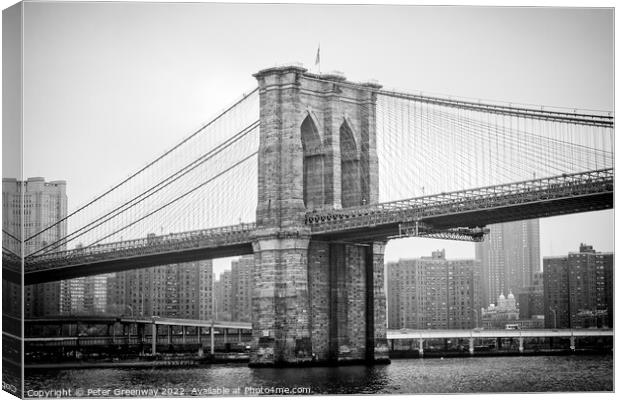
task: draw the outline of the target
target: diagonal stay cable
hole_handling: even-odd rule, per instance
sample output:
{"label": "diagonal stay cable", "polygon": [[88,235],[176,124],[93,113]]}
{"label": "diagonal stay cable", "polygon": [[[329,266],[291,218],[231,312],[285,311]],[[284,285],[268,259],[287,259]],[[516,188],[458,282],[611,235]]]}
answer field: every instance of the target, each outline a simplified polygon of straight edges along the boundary
{"label": "diagonal stay cable", "polygon": [[2,251],[5,252],[9,253],[21,259],[21,256],[11,249],[10,249],[6,247],[2,246]]}
{"label": "diagonal stay cable", "polygon": [[234,144],[255,130],[258,126],[258,120],[235,135],[197,159],[191,162],[182,168],[143,192],[93,221],[83,226],[77,230],[40,249],[39,249],[27,256],[35,255],[48,249],[52,250],[91,231],[91,230],[116,217],[122,213],[132,208],[153,195],[157,193],[206,162],[210,160],[215,156]]}
{"label": "diagonal stay cable", "polygon": [[171,205],[194,192],[200,188],[210,183],[238,166],[258,154],[258,150],[240,160],[234,164],[197,186],[179,196],[154,210],[138,219],[123,227],[101,238],[85,247],[86,248],[90,247],[130,227],[152,215]]}
{"label": "diagonal stay cable", "polygon": [[252,95],[258,90],[258,87],[253,90],[209,121],[180,142],[146,165],[122,181],[95,198],[58,221],[33,235],[25,239],[26,242],[38,236],[44,232],[56,226],[109,194],[143,172],[147,169],[155,164],[174,151],[214,123]]}
{"label": "diagonal stay cable", "polygon": [[245,128],[225,142],[220,144],[204,155],[193,161],[142,193],[132,199],[127,201],[104,215],[66,236],[28,255],[33,256],[47,249],[46,253],[56,248],[89,232],[139,204],[170,185],[197,168],[237,142],[255,130],[258,126],[260,122],[257,121]]}
{"label": "diagonal stay cable", "polygon": [[2,229],[2,233],[5,234],[11,238],[19,242],[21,242],[21,239],[18,238],[13,235],[4,229]]}

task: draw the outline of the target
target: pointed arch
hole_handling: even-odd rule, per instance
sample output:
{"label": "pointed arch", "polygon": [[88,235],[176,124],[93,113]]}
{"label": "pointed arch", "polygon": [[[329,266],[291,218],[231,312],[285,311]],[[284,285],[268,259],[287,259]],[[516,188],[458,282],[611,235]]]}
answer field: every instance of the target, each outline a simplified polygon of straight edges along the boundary
{"label": "pointed arch", "polygon": [[358,148],[354,133],[348,120],[345,118],[342,123],[340,127],[340,150],[342,158],[348,160],[358,159]]}
{"label": "pointed arch", "polygon": [[303,200],[306,208],[311,209],[321,208],[324,203],[324,179],[323,175],[324,159],[322,148],[321,139],[317,126],[310,113],[308,114],[300,126],[303,155]]}
{"label": "pointed arch", "polygon": [[355,136],[346,118],[340,126],[340,144],[341,166],[341,200],[342,208],[356,206],[361,204],[361,186],[359,166],[359,154]]}

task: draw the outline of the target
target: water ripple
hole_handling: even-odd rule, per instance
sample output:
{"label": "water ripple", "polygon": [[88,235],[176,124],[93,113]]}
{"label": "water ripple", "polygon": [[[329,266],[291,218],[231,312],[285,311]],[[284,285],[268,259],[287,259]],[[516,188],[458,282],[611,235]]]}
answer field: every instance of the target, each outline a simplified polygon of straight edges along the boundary
{"label": "water ripple", "polygon": [[44,390],[64,388],[138,389],[161,388],[176,388],[188,396],[197,389],[239,388],[242,396],[246,387],[259,388],[285,387],[290,388],[309,387],[312,394],[443,393],[500,392],[613,391],[613,357],[609,355],[580,356],[497,357],[483,358],[419,359],[393,360],[391,365],[273,369],[251,369],[244,365],[219,365],[189,368],[127,369],[103,369],[27,371],[26,389]]}

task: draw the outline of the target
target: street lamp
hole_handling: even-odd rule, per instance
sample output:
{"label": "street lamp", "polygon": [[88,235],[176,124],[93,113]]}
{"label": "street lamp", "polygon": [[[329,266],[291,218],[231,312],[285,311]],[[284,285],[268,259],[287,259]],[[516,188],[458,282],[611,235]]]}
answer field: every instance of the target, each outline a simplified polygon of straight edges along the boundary
{"label": "street lamp", "polygon": [[[137,323],[137,319],[135,315],[134,314],[134,310],[132,306],[130,305],[126,305],[126,308],[129,308],[131,312],[131,319],[134,319],[136,326],[136,330],[138,331]],[[131,338],[131,325],[130,325],[127,330],[127,343],[129,346],[129,342]]]}

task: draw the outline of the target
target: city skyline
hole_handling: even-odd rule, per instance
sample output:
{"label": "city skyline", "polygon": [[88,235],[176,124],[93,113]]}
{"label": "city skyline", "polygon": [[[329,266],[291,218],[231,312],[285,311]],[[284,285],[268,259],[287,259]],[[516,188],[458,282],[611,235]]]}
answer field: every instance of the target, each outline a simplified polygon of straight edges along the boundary
{"label": "city skyline", "polygon": [[[172,5],[176,17],[171,20],[165,6],[154,4],[119,4],[115,6],[31,3],[25,9],[31,24],[25,31],[26,84],[24,89],[25,147],[24,175],[66,180],[70,209],[74,209],[149,161],[256,84],[251,75],[263,67],[299,60],[315,71],[316,48],[321,41],[321,70],[341,70],[352,80],[376,79],[386,87],[402,87],[427,93],[442,93],[479,99],[492,99],[590,109],[613,109],[610,34],[611,20],[605,10],[488,8],[484,7],[380,7],[382,22],[394,27],[404,17],[409,23],[400,27],[394,43],[387,46],[365,29],[378,14],[365,6],[355,7],[355,19],[342,25],[350,11],[348,7],[317,5],[276,5],[261,7],[218,4]],[[613,250],[612,211],[541,219],[541,256],[561,254],[587,240],[601,250]],[[393,261],[401,257],[428,254],[431,250],[443,247],[459,257],[470,257],[474,252],[472,244],[422,239],[405,239],[388,243],[385,259]],[[303,24],[286,25],[296,36],[279,37],[278,47],[269,44],[280,28],[253,25],[258,18],[269,21],[272,9],[283,15],[306,14]],[[208,40],[214,33],[245,25],[262,33],[252,38],[230,34],[225,45]],[[457,38],[436,30],[434,35],[419,36],[432,23],[453,26],[462,33]],[[73,149],[63,164],[49,157]],[[220,273],[230,260],[216,260],[213,268]],[[252,51],[241,54],[228,50],[251,44]],[[386,65],[375,60],[389,58],[401,60],[397,65]],[[365,56],[369,50],[380,56],[368,61]],[[11,173],[7,159],[3,167],[5,176]],[[210,21],[196,18],[200,10]],[[514,30],[498,29],[501,25],[514,26]],[[222,26],[222,20],[235,21],[232,25]],[[114,163],[107,162],[109,154],[115,154]],[[88,167],[103,164],[105,169]],[[357,41],[347,41],[354,33]],[[417,55],[427,55],[419,63]],[[512,46],[497,46],[504,41]],[[404,55],[399,48],[409,49]]]}

